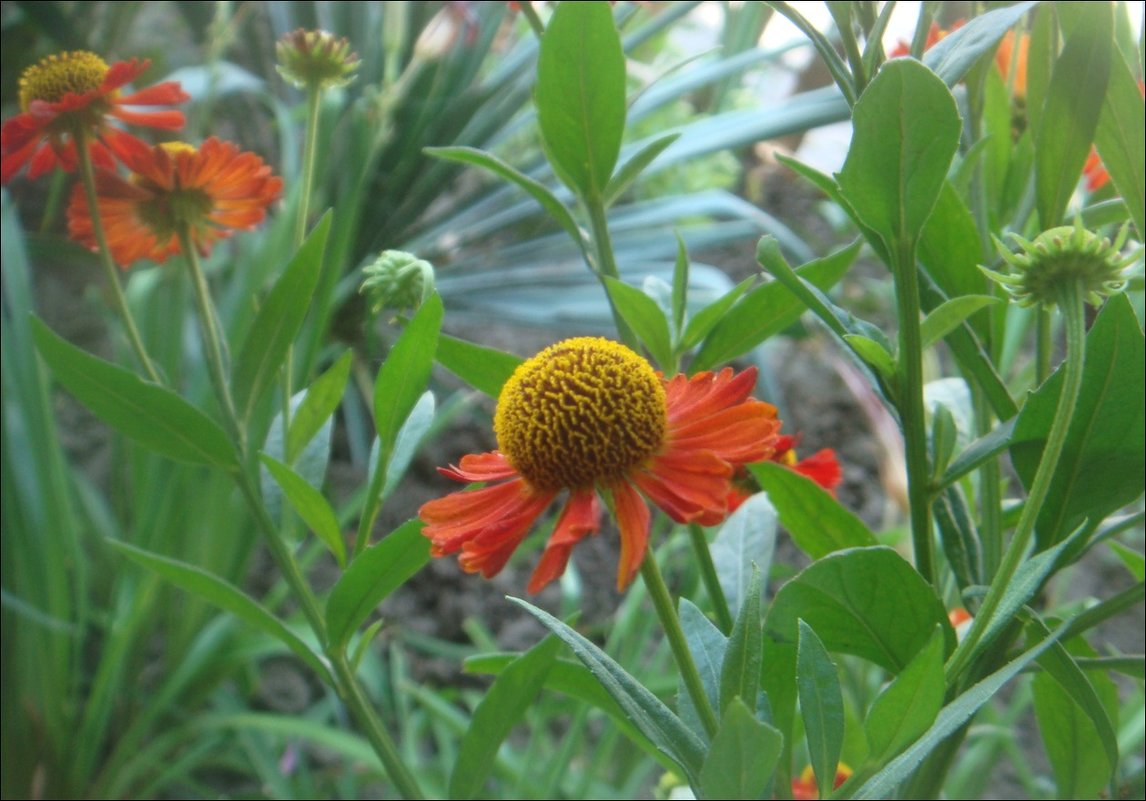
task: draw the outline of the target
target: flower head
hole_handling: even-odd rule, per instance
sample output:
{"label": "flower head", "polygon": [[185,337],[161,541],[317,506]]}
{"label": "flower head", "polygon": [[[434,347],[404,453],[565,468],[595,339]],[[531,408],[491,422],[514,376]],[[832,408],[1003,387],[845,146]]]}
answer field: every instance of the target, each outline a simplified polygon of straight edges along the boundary
{"label": "flower head", "polygon": [[[210,137],[198,148],[182,143],[169,143],[146,149],[131,165],[134,172],[126,179],[107,171],[97,172],[96,187],[100,216],[113,258],[123,268],[144,257],[160,263],[181,250],[180,232],[185,230],[199,253],[208,254],[214,241],[230,236],[234,229],[252,229],[264,219],[267,207],[279,197],[283,183],[256,154],[241,151],[236,145]],[[95,250],[96,244],[91,214],[82,186],[75,186],[68,210],[68,228],[72,238]]]}
{"label": "flower head", "polygon": [[131,124],[164,129],[179,129],[184,123],[184,114],[175,110],[133,111],[132,106],[165,106],[189,100],[177,82],[167,82],[127,95],[120,94],[120,90],[146,70],[151,62],[137,59],[108,65],[97,55],[83,50],[49,56],[25,70],[19,81],[20,114],[5,123],[0,131],[0,181],[6,185],[25,165],[29,165],[28,177],[35,178],[58,166],[70,172],[78,164],[75,142],[78,136],[89,139],[92,158],[96,165],[112,169],[115,157],[126,163],[147,149],[147,145],[135,137],[110,124],[110,117]]}
{"label": "flower head", "polygon": [[280,38],[276,45],[277,69],[282,77],[300,89],[308,88],[325,89],[344,86],[353,81],[361,63],[357,55],[351,51],[349,41],[344,37],[337,37],[327,31],[298,29]]}
{"label": "flower head", "polygon": [[749,397],[755,382],[755,369],[734,375],[732,370],[664,379],[644,359],[622,345],[600,338],[585,337],[561,341],[520,365],[501,390],[494,421],[499,451],[464,456],[459,464],[439,472],[461,482],[490,482],[481,489],[457,493],[426,503],[419,512],[436,557],[459,552],[463,569],[490,577],[499,572],[537,519],[564,490],[570,493],[527,590],[536,592],[563,573],[575,543],[599,530],[603,495],[617,518],[621,541],[617,586],[621,590],[631,581],[643,561],[648,539],[649,511],[642,493],[677,522],[718,523],[725,517],[731,480],[737,466],[771,457],[780,425],[773,406]]}
{"label": "flower head", "polygon": [[1060,226],[1041,233],[1031,242],[1012,232],[1011,236],[1020,251],[1012,253],[1001,241],[995,240],[997,249],[1011,271],[1005,274],[981,267],[982,271],[1002,285],[1020,306],[1042,305],[1048,307],[1054,306],[1065,283],[1077,281],[1081,283],[1084,298],[1093,305],[1100,306],[1102,299],[1122,290],[1125,284],[1124,270],[1137,259],[1137,254],[1122,256],[1121,249],[1126,240],[1128,229],[1124,226],[1114,242],[1085,229],[1079,220],[1074,226]]}

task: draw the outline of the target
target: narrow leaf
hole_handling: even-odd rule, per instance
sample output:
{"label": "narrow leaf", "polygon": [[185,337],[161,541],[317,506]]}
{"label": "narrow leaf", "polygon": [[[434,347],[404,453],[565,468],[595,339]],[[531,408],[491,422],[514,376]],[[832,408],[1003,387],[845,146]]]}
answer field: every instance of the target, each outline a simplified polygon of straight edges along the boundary
{"label": "narrow leaf", "polygon": [[38,351],[63,386],[99,418],[121,434],[160,454],[176,460],[231,470],[238,468],[234,445],[220,427],[198,409],[170,390],[143,380],[133,373],[89,354],[62,339],[37,318],[31,317],[31,327]]}
{"label": "narrow leaf", "polygon": [[233,372],[233,389],[236,406],[241,419],[247,420],[256,405],[273,382],[307,314],[322,268],[325,249],[333,215],[327,211],[282,273],[260,308],[236,360]]}
{"label": "narrow leaf", "polygon": [[619,280],[606,276],[606,287],[614,305],[626,322],[644,345],[653,359],[661,368],[668,369],[673,363],[673,353],[668,323],[664,313],[656,302],[642,291]]}
{"label": "narrow leaf", "polygon": [[349,377],[352,355],[351,351],[346,351],[330,368],[311,383],[297,409],[292,415],[286,445],[286,463],[292,465],[303,449],[329,420],[340,403]]}
{"label": "narrow leaf", "polygon": [[[691,654],[695,662],[711,706],[715,710],[719,705],[720,676],[728,640],[697,606],[686,598],[681,598],[679,604],[679,614],[683,631]],[[681,718],[698,734],[704,734],[703,725],[682,679],[677,696],[677,708]]]}
{"label": "narrow leaf", "polygon": [[1143,95],[1138,82],[1123,57],[1113,57],[1108,88],[1095,136],[1095,144],[1103,163],[1120,195],[1124,199],[1137,229],[1139,239],[1146,235],[1146,148],[1141,147],[1146,138],[1146,118]]}
{"label": "narrow leaf", "polygon": [[799,635],[797,654],[797,688],[811,763],[821,797],[831,794],[842,748],[844,729],[843,699],[836,666],[812,628],[802,620],[798,620]]}
{"label": "narrow leaf", "polygon": [[778,730],[757,719],[743,701],[736,699],[729,707],[710,746],[700,773],[700,785],[704,798],[719,799],[755,799],[764,797],[783,748],[783,736]]}
{"label": "narrow leaf", "polygon": [[640,175],[664,150],[681,136],[680,132],[662,135],[650,142],[628,159],[610,180],[605,189],[603,202],[606,208],[622,195],[636,180]]}
{"label": "narrow leaf", "polygon": [[881,375],[885,380],[890,381],[894,379],[896,368],[896,361],[891,352],[879,342],[858,334],[845,334],[843,338],[856,354]]}
{"label": "narrow leaf", "polygon": [[711,546],[711,556],[731,614],[735,619],[748,597],[755,570],[766,576],[770,569],[775,545],[777,522],[777,511],[765,493],[757,493],[745,500],[722,525]]}
{"label": "narrow leaf", "polygon": [[502,387],[522,360],[512,354],[471,343],[442,333],[438,341],[436,359],[440,364],[476,389],[495,399],[499,396]]}
{"label": "narrow leaf", "polygon": [[325,682],[330,683],[334,681],[324,661],[290,629],[264,607],[235,586],[198,567],[150,552],[121,541],[109,540],[109,544],[124,555],[178,587],[203,599],[215,606],[232,614],[243,622],[260,630],[285,645],[313,670]]}
{"label": "narrow leaf", "polygon": [[379,603],[421,569],[430,559],[430,542],[421,532],[422,524],[420,520],[411,520],[396,529],[378,543],[358,555],[332,589],[327,603],[326,614],[329,641],[336,647],[344,647],[353,633]]}
{"label": "narrow leaf", "polygon": [[336,515],[323,495],[290,467],[265,453],[260,458],[282,490],[292,507],[335,557],[340,568],[346,569],[346,549]]}
{"label": "narrow leaf", "polygon": [[949,333],[967,320],[973,314],[986,306],[998,303],[1000,299],[992,296],[976,295],[964,295],[946,301],[927,315],[921,324],[922,347],[927,349],[938,342]]}
{"label": "narrow leaf", "polygon": [[945,689],[945,680],[943,668],[943,635],[937,630],[928,642],[909,664],[878,696],[868,712],[864,723],[869,749],[869,762],[879,764],[889,760],[926,731],[934,722],[942,706]]}
{"label": "narrow leaf", "polygon": [[760,613],[762,591],[760,572],[754,567],[745,599],[730,635],[721,670],[719,711],[722,717],[734,699],[739,698],[754,711],[759,687],[762,641]]}
{"label": "narrow leaf", "polygon": [[1007,31],[1015,25],[1025,13],[1037,5],[1037,0],[1028,0],[1008,7],[993,10],[972,19],[965,25],[946,36],[927,51],[923,56],[923,63],[943,79],[948,86],[953,86],[960,81],[979,58],[996,47]]}

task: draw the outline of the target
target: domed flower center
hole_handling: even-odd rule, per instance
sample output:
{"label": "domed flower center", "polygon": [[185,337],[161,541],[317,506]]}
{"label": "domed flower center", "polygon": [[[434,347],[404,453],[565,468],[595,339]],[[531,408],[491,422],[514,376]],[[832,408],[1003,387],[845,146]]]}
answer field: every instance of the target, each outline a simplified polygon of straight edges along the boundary
{"label": "domed flower center", "polygon": [[550,491],[565,488],[584,488],[618,479],[653,455],[663,443],[667,425],[666,398],[662,382],[647,361],[622,345],[601,338],[583,337],[557,343],[520,365],[505,385],[499,397],[493,424],[499,447],[516,470],[535,488]]}
{"label": "domed flower center", "polygon": [[99,89],[109,70],[107,63],[93,53],[85,51],[74,51],[61,54],[50,55],[24,71],[19,81],[19,99],[21,110],[26,112],[33,101],[59,102],[68,94],[82,94]]}

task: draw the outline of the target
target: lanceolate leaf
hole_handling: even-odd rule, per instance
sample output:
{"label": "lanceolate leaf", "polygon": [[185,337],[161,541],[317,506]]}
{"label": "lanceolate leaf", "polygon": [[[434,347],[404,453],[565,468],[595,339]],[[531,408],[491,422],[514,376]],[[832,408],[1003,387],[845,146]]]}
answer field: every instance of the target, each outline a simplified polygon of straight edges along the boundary
{"label": "lanceolate leaf", "polygon": [[439,337],[436,358],[440,364],[478,390],[495,399],[499,396],[502,386],[522,361],[519,357],[505,352],[482,346],[443,334]]}
{"label": "lanceolate leaf", "polygon": [[286,443],[286,463],[292,465],[303,449],[322,428],[340,404],[349,376],[352,354],[348,350],[324,373],[317,378],[306,390],[306,394],[291,418],[289,431]]}
{"label": "lanceolate leaf", "polygon": [[655,301],[641,290],[619,280],[606,276],[606,287],[613,303],[625,321],[636,334],[657,364],[663,369],[668,369],[673,362],[673,358],[668,321],[664,313]]}
{"label": "lanceolate leaf", "polygon": [[1103,163],[1120,195],[1125,201],[1137,229],[1139,239],[1146,235],[1146,149],[1141,146],[1146,137],[1146,115],[1140,85],[1123,58],[1115,56],[1112,61],[1109,83],[1106,97],[1095,135],[1095,144]]}
{"label": "lanceolate leaf", "polygon": [[943,669],[943,635],[938,629],[928,643],[902,672],[878,696],[866,716],[864,727],[868,742],[870,760],[877,763],[885,761],[896,755],[932,725],[941,708],[945,690],[945,679]]}
{"label": "lanceolate leaf", "polygon": [[831,792],[843,743],[844,727],[844,706],[836,666],[811,627],[802,620],[798,620],[799,636],[797,666],[797,687],[810,758],[817,784],[823,796]]}
{"label": "lanceolate leaf", "polygon": [[700,785],[706,799],[752,799],[766,797],[765,793],[782,750],[784,737],[778,730],[756,718],[747,704],[737,698],[732,703],[721,721],[720,727],[708,750],[700,775]]}
{"label": "lanceolate leaf", "polygon": [[980,57],[994,48],[1010,28],[1014,26],[1025,13],[1037,5],[1037,0],[1030,0],[994,10],[976,17],[938,42],[923,55],[923,62],[945,81],[947,85],[954,86]]}
{"label": "lanceolate leaf", "polygon": [[273,382],[307,314],[322,269],[324,253],[332,217],[328,211],[319,222],[284,271],[261,306],[235,363],[233,389],[238,412],[242,419],[248,419],[253,409]]}
{"label": "lanceolate leaf", "polygon": [[235,446],[219,426],[198,409],[170,390],[143,380],[133,373],[89,354],[61,338],[34,316],[30,322],[38,350],[60,383],[98,417],[123,435],[158,453],[176,460],[231,470],[238,467]]}
{"label": "lanceolate leaf", "polygon": [[548,156],[555,171],[570,188],[584,197],[602,199],[619,154],[626,116],[624,55],[609,5],[601,1],[558,4],[543,35],[538,62],[538,76],[535,94],[539,125]]}
{"label": "lanceolate leaf", "polygon": [[120,541],[108,541],[112,546],[129,558],[179,587],[234,615],[245,623],[259,629],[284,644],[328,684],[334,682],[326,665],[310,647],[265,608],[238,588],[196,566],[155,554]]}
{"label": "lanceolate leaf", "polygon": [[293,508],[335,557],[340,567],[345,569],[346,551],[337,517],[322,493],[284,463],[264,453],[260,458],[283,492]]}

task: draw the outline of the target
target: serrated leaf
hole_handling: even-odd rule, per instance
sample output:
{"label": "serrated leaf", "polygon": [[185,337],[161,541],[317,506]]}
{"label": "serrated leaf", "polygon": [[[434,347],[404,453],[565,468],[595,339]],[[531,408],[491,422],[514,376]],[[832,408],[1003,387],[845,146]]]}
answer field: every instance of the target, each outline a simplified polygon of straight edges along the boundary
{"label": "serrated leaf", "polygon": [[475,710],[461,742],[450,778],[448,798],[467,799],[477,797],[493,767],[498,749],[511,730],[521,719],[540,693],[561,644],[559,640],[550,636],[516,659],[501,672]]}
{"label": "serrated leaf", "polygon": [[421,569],[430,560],[430,541],[421,533],[422,523],[418,520],[411,520],[396,529],[375,545],[366,549],[356,557],[332,589],[326,607],[326,619],[330,644],[336,647],[344,647],[354,632],[379,603]]}
{"label": "serrated leaf", "polygon": [[739,698],[730,705],[710,746],[700,773],[700,785],[704,798],[719,799],[754,799],[764,797],[783,748],[783,736],[779,731],[756,718],[749,707]]}
{"label": "serrated leaf", "polygon": [[837,179],[841,192],[859,217],[882,237],[891,251],[894,242],[916,242],[938,197],[959,141],[961,125],[954,99],[942,80],[923,65],[911,59],[895,59],[885,64],[854,106],[854,134],[845,164]]}
{"label": "serrated leaf", "polygon": [[874,545],[878,542],[865,524],[813,480],[783,466],[773,463],[758,463],[749,468],[778,512],[782,524],[789,532],[796,544],[814,559],[842,549]]}
{"label": "serrated leaf", "polygon": [[150,552],[121,541],[108,540],[108,544],[129,558],[180,588],[197,596],[217,607],[232,614],[243,622],[262,631],[285,645],[326,683],[333,683],[333,678],[324,661],[304,642],[264,607],[235,586],[198,567]]}
{"label": "serrated leaf", "polygon": [[272,384],[307,314],[322,270],[323,258],[333,215],[328,211],[314,228],[281,275],[261,305],[236,361],[233,371],[233,391],[237,410],[241,420],[248,420],[254,408]]}
{"label": "serrated leaf", "polygon": [[844,726],[843,699],[836,666],[812,628],[802,620],[798,620],[797,671],[797,689],[811,764],[822,796],[830,793],[833,787],[843,742]]}
{"label": "serrated leaf", "polygon": [[923,733],[933,724],[942,706],[945,690],[945,680],[943,668],[943,635],[938,629],[927,643],[907,666],[879,695],[873,703],[864,721],[864,727],[869,748],[869,762],[879,764],[891,759]]}
{"label": "serrated leaf", "polygon": [[94,414],[121,434],[162,455],[180,461],[210,466],[230,471],[238,469],[237,455],[233,443],[220,427],[198,409],[170,390],[143,380],[133,373],[89,354],[62,339],[37,318],[32,317],[30,322],[37,349],[59,382]]}
{"label": "serrated leaf", "polygon": [[290,467],[266,454],[261,454],[261,460],[281,488],[292,507],[335,557],[340,568],[346,569],[346,549],[336,515],[323,495]]}
{"label": "serrated leaf", "polygon": [[619,154],[626,118],[625,81],[625,59],[610,7],[601,1],[559,4],[548,23],[540,45],[535,93],[539,126],[547,155],[556,173],[569,188],[584,197],[600,200],[610,179]]}
{"label": "serrated leaf", "polygon": [[443,334],[439,336],[436,358],[441,365],[476,389],[495,399],[499,396],[502,387],[517,367],[522,363],[522,359],[509,353],[478,345]]}
{"label": "serrated leaf", "polygon": [[660,750],[682,767],[691,781],[697,781],[705,750],[701,740],[653,694],[598,647],[569,627],[549,614],[520,599],[511,597],[507,600],[524,608],[571,648],[642,733]]}

